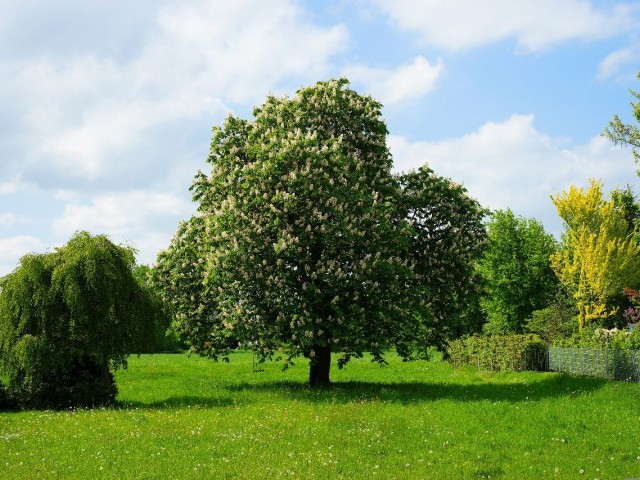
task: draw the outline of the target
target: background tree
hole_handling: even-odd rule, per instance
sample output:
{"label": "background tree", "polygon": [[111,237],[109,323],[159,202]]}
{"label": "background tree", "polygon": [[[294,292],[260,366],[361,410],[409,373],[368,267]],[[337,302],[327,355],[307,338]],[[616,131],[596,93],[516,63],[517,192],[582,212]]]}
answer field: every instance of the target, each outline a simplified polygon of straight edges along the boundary
{"label": "background tree", "polygon": [[640,209],[640,205],[636,196],[631,186],[629,184],[624,188],[617,188],[611,191],[611,199],[614,205],[615,209],[620,211],[624,216],[630,232],[632,232],[636,238],[636,241],[640,240],[639,235]]}
{"label": "background tree", "polygon": [[[609,126],[604,130],[603,135],[608,138],[616,144],[631,148],[636,163],[640,168],[640,131],[637,125],[627,124],[622,122],[618,115],[614,115],[613,119],[609,122]],[[640,93],[630,89],[632,97],[639,101],[631,103],[633,111],[633,115],[640,124]],[[640,79],[640,72],[637,77]]]}
{"label": "background tree", "polygon": [[8,377],[7,391],[16,402],[28,407],[64,407],[76,405],[99,405],[113,402],[117,391],[110,368],[126,367],[128,355],[149,349],[154,342],[161,323],[166,318],[158,308],[158,304],[133,276],[134,254],[131,248],[114,245],[106,236],[92,236],[84,231],[74,235],[67,244],[52,253],[28,255],[22,258],[18,267],[2,280],[0,299],[0,371]]}
{"label": "background tree", "polygon": [[487,316],[488,320],[485,330],[490,333],[502,334],[509,333],[523,333],[525,322],[532,312],[548,306],[554,298],[558,285],[558,280],[550,264],[550,257],[557,248],[556,242],[552,235],[546,233],[543,226],[539,221],[515,216],[510,209],[494,211],[488,223],[488,244],[477,268],[484,280],[485,295],[482,300],[481,305]]}
{"label": "background tree", "polygon": [[149,265],[143,264],[138,264],[133,267],[132,273],[134,277],[149,298],[156,305],[153,309],[159,316],[163,315],[165,319],[160,319],[155,323],[157,327],[153,343],[148,342],[149,348],[137,353],[175,353],[181,351],[182,345],[175,331],[170,325],[172,317],[170,308],[159,291],[155,286],[152,278],[153,270]]}
{"label": "background tree", "polygon": [[[406,358],[416,349],[416,338],[424,338],[444,323],[441,310],[434,306],[436,288],[425,287],[440,280],[429,275],[456,263],[463,266],[469,257],[464,248],[477,249],[478,238],[467,239],[466,223],[480,222],[481,208],[467,198],[463,189],[438,179],[427,169],[396,180],[390,173],[392,162],[386,143],[387,128],[380,118],[380,103],[349,90],[347,80],[333,80],[302,89],[292,98],[269,97],[263,106],[255,109],[253,122],[229,116],[222,127],[215,128],[208,162],[213,166],[210,176],[199,173],[193,185],[194,200],[200,203],[199,215],[180,228],[169,249],[158,258],[158,282],[175,281],[178,285],[161,287],[180,313],[177,322],[198,353],[215,357],[229,355],[229,336],[250,344],[263,361],[282,351],[286,368],[298,355],[310,359],[310,385],[328,384],[332,352],[339,353],[338,366],[346,364],[350,358],[369,352],[381,363],[384,351],[393,346]],[[460,214],[445,221],[435,218],[447,202],[466,202],[465,206],[447,208]],[[436,191],[426,195],[420,189],[439,184],[445,196],[432,205],[419,203],[440,198]],[[426,246],[443,253],[439,258],[417,255],[412,249]],[[411,221],[404,217],[412,211],[423,219]],[[466,282],[468,275],[455,282],[442,281],[448,285]],[[432,223],[443,232],[428,230]],[[427,230],[428,238],[416,240]],[[422,261],[423,274],[415,268]]]}
{"label": "background tree", "polygon": [[450,339],[480,331],[484,322],[480,308],[481,280],[475,272],[475,265],[482,253],[487,240],[486,228],[481,221],[486,213],[474,199],[470,198],[463,186],[446,178],[440,177],[427,167],[396,176],[400,186],[398,219],[402,222],[408,221],[410,225],[408,251],[415,277],[413,285],[407,287],[406,292],[417,296],[419,300],[428,299],[426,303],[418,301],[411,304],[419,307],[416,313],[422,318],[423,335],[418,337],[418,331],[409,332],[423,345],[442,347]]}
{"label": "background tree", "polygon": [[[197,215],[184,222],[180,223],[169,247],[160,253],[150,275],[152,288],[160,294],[172,315],[171,331],[179,335],[179,342],[190,346],[192,352],[218,359],[218,351],[208,347],[213,337],[217,345],[234,345],[235,339],[232,332],[216,322],[217,306],[215,296],[210,294],[205,287],[206,270],[205,257],[205,231],[203,218]],[[204,336],[208,339],[203,342]]]}
{"label": "background tree", "polygon": [[602,183],[592,180],[587,190],[573,186],[567,191],[557,195],[552,199],[565,226],[561,248],[551,258],[552,266],[559,278],[576,301],[580,328],[597,319],[606,320],[617,313],[616,299],[621,296],[624,287],[636,287],[640,281],[640,249],[629,224],[624,208],[613,200],[603,200]]}

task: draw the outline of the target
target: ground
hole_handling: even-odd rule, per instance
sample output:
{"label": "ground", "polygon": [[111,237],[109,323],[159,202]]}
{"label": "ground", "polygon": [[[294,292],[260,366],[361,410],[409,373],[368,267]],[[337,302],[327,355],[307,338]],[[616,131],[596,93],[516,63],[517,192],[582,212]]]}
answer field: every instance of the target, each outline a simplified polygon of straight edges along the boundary
{"label": "ground", "polygon": [[34,478],[189,478],[367,478],[442,478],[611,478],[640,477],[640,390],[637,384],[571,377],[553,373],[482,373],[470,367],[455,369],[441,361],[405,363],[391,354],[389,366],[381,368],[364,358],[332,372],[333,387],[318,391],[306,387],[308,368],[304,360],[283,374],[280,364],[265,364],[265,372],[253,372],[251,353],[233,354],[230,365],[184,355],[159,355],[132,357],[128,371],[118,371],[119,406],[108,409],[55,412],[12,412],[0,414],[0,455],[3,479]]}

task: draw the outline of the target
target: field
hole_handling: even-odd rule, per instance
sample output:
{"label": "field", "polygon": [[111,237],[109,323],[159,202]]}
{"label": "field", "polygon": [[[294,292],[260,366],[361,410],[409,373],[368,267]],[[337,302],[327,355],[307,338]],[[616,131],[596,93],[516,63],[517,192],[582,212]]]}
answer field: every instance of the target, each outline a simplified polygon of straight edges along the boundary
{"label": "field", "polygon": [[151,479],[296,478],[405,478],[430,479],[481,478],[611,478],[640,477],[640,391],[638,385],[544,373],[482,373],[472,368],[455,369],[440,361],[404,363],[393,355],[384,369],[364,359],[350,363],[344,370],[332,370],[333,387],[317,392],[306,387],[307,364],[303,362],[283,373],[279,364],[265,364],[263,372],[253,372],[251,353],[237,353],[228,365],[185,355],[160,355],[133,357],[128,370],[118,372],[119,406],[109,409],[56,412],[12,412],[0,414],[0,479],[76,478]]}

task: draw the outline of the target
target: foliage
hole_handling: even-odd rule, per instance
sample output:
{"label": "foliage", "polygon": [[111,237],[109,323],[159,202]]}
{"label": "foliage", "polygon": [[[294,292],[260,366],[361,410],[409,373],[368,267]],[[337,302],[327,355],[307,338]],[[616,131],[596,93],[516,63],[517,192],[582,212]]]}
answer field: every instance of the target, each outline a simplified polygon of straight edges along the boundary
{"label": "foliage", "polygon": [[603,200],[602,184],[592,180],[590,187],[586,190],[573,186],[567,191],[557,195],[552,199],[565,225],[562,245],[559,251],[551,257],[552,266],[561,281],[576,301],[579,312],[578,316],[580,329],[596,319],[605,319],[616,314],[618,309],[615,303],[619,298],[623,288],[636,286],[640,281],[640,249],[629,228],[623,209],[614,201]]}
{"label": "foliage", "polygon": [[537,335],[507,335],[475,336],[458,339],[450,342],[447,352],[449,361],[455,366],[472,365],[484,370],[503,371],[544,370],[547,345]]}
{"label": "foliage", "polygon": [[633,232],[636,237],[636,242],[638,239],[638,227],[640,227],[640,204],[631,186],[627,185],[626,187],[613,189],[611,192],[611,199],[616,209],[622,212],[628,225],[629,231]]}
{"label": "foliage", "polygon": [[536,334],[541,337],[544,341],[550,344],[560,339],[569,337],[578,332],[577,309],[575,305],[562,290],[559,290],[553,302],[546,308],[532,312],[530,316],[526,321],[524,328],[525,332]]}
{"label": "foliage", "polygon": [[640,350],[640,329],[636,328],[632,330],[614,328],[610,329],[602,328],[597,328],[593,329],[584,329],[568,338],[557,340],[553,346],[564,347],[604,349],[629,350]]}
{"label": "foliage", "polygon": [[299,90],[294,98],[269,97],[262,107],[255,108],[253,121],[230,116],[214,133],[208,160],[213,170],[208,177],[199,172],[192,188],[200,212],[188,222],[181,224],[170,248],[159,256],[156,281],[176,314],[176,326],[195,352],[215,358],[227,358],[234,339],[250,345],[262,361],[282,350],[286,368],[298,355],[311,359],[310,383],[328,383],[331,352],[340,352],[339,367],[369,350],[377,362],[384,362],[383,352],[394,345],[407,358],[429,337],[441,342],[449,312],[464,312],[471,299],[464,293],[472,290],[471,272],[465,270],[482,243],[481,208],[467,197],[463,188],[436,176],[427,168],[395,178],[390,173],[392,160],[386,144],[387,127],[380,117],[380,104],[347,88],[347,80],[332,80]]}
{"label": "foliage", "polygon": [[0,411],[11,408],[11,402],[7,393],[5,385],[0,381]]}
{"label": "foliage", "polygon": [[117,391],[110,368],[127,367],[127,355],[148,350],[154,343],[157,332],[165,318],[147,289],[142,288],[133,276],[134,256],[132,249],[115,245],[105,236],[92,236],[86,232],[78,232],[65,245],[48,254],[31,254],[22,258],[18,267],[3,280],[0,298],[0,365],[2,373],[8,377],[8,393],[21,405],[31,407],[58,407],[112,403]]}
{"label": "foliage", "polygon": [[134,265],[132,273],[137,282],[146,292],[149,298],[155,305],[153,310],[163,317],[161,321],[156,322],[157,329],[154,333],[154,338],[153,343],[149,343],[148,351],[138,353],[176,353],[181,351],[184,346],[180,341],[175,331],[171,328],[166,328],[171,322],[171,309],[161,293],[155,286],[152,279],[152,268],[145,264]]}
{"label": "foliage", "polygon": [[234,345],[233,333],[228,330],[214,328],[216,320],[217,304],[215,296],[208,293],[205,287],[206,270],[205,257],[205,244],[206,236],[204,220],[201,216],[193,216],[186,222],[181,222],[169,247],[158,255],[158,259],[151,272],[151,284],[170,308],[173,318],[170,330],[177,333],[179,343],[189,345],[192,352],[217,358],[219,353],[208,346],[214,336],[218,335],[215,344],[223,344],[230,348]]}
{"label": "foliage", "polygon": [[[636,125],[626,124],[622,122],[618,115],[614,115],[613,119],[609,122],[609,126],[604,130],[603,135],[618,145],[630,147],[637,165],[640,163],[640,131]],[[632,103],[633,114],[637,122],[640,122],[640,93],[630,90],[632,96],[639,101]],[[637,77],[640,79],[640,72]]]}
{"label": "foliage", "polygon": [[511,210],[499,210],[492,213],[488,226],[488,244],[477,268],[484,280],[486,294],[482,300],[482,308],[486,312],[489,324],[485,325],[485,330],[494,334],[523,333],[525,321],[533,311],[542,309],[551,303],[558,288],[558,280],[550,265],[549,257],[557,250],[556,242],[552,235],[545,232],[543,226],[539,221],[515,216]]}
{"label": "foliage", "polygon": [[[449,339],[480,331],[482,317],[480,312],[481,280],[474,270],[475,264],[482,253],[486,243],[486,231],[482,221],[485,212],[460,184],[436,175],[429,168],[423,167],[415,171],[396,176],[401,189],[397,201],[399,206],[398,221],[409,220],[410,226],[408,252],[412,265],[414,280],[404,295],[415,295],[419,299],[428,299],[428,303],[414,302],[414,306],[419,307],[416,312],[422,319],[422,325],[426,327],[425,334],[419,341],[423,345],[443,347]],[[418,330],[408,334],[417,338]]]}

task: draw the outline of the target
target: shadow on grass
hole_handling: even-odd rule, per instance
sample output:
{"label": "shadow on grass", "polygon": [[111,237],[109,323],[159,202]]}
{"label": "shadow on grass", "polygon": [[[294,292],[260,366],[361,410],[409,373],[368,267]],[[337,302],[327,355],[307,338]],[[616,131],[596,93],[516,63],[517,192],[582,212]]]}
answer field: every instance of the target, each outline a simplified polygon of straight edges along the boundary
{"label": "shadow on grass", "polygon": [[184,396],[174,396],[162,400],[146,402],[142,401],[117,401],[113,407],[117,409],[170,409],[199,408],[208,408],[231,407],[237,405],[233,398],[227,397],[222,398],[218,397],[210,397],[202,396],[186,395]]}
{"label": "shadow on grass", "polygon": [[607,380],[587,377],[575,377],[564,374],[541,375],[539,380],[522,383],[477,383],[421,382],[389,383],[361,381],[335,382],[324,388],[310,388],[305,382],[283,381],[245,382],[221,386],[228,394],[223,396],[179,395],[156,401],[125,401],[116,403],[115,408],[123,409],[208,408],[230,407],[260,402],[260,395],[276,396],[286,399],[312,403],[352,403],[383,402],[410,404],[447,400],[459,402],[524,402],[563,397],[576,398],[587,393],[595,391],[607,384]]}
{"label": "shadow on grass", "polygon": [[540,400],[545,398],[576,397],[602,388],[608,382],[603,379],[580,377],[560,374],[542,377],[539,381],[517,384],[503,384],[495,383],[469,384],[426,382],[386,383],[358,381],[336,382],[324,388],[314,389],[303,383],[274,381],[262,383],[242,383],[226,386],[229,392],[262,392],[280,395],[284,397],[301,401],[320,403],[343,403],[377,401],[407,404],[437,401],[443,399],[462,402],[523,402]]}

